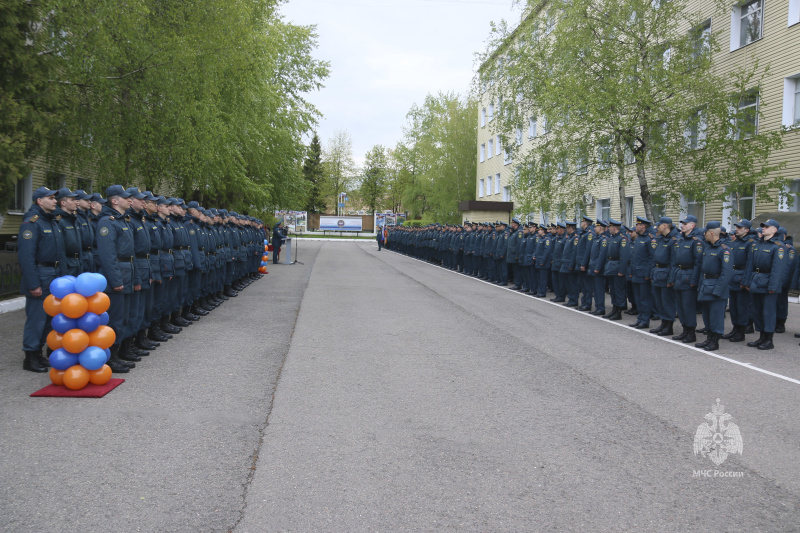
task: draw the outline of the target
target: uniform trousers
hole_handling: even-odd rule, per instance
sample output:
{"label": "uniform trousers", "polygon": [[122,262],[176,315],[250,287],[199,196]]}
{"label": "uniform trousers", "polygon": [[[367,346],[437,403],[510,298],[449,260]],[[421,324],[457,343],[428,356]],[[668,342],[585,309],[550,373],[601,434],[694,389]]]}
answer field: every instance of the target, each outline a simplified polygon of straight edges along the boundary
{"label": "uniform trousers", "polygon": [[566,293],[569,304],[579,305],[580,289],[580,275],[576,272],[572,271],[566,273],[562,272],[561,277],[566,280]]}
{"label": "uniform trousers", "polygon": [[579,277],[581,288],[583,294],[582,299],[582,307],[591,308],[593,300],[594,290],[594,283],[593,276],[591,276],[585,271],[580,271]]}
{"label": "uniform trousers", "polygon": [[652,290],[650,281],[646,281],[642,282],[632,282],[632,286],[634,294],[634,298],[638,313],[637,318],[640,323],[649,323],[651,317],[653,301],[653,290]]}
{"label": "uniform trousers", "polygon": [[610,289],[612,306],[622,308],[626,308],[627,296],[627,283],[624,276],[613,274],[615,275],[606,276]]}
{"label": "uniform trousers", "polygon": [[606,280],[605,276],[598,274],[592,276],[593,280],[594,293],[595,309],[601,311],[605,311],[605,292]]}
{"label": "uniform trousers", "polygon": [[775,329],[778,294],[776,293],[771,294],[767,293],[751,293],[754,325],[757,331],[767,333],[774,333]]}
{"label": "uniform trousers", "polygon": [[108,311],[109,317],[108,325],[115,331],[116,335],[114,345],[119,346],[126,337],[128,329],[128,320],[131,310],[131,293],[125,294],[121,292],[112,291],[108,293],[110,301],[110,306]]}
{"label": "uniform trousers", "polygon": [[139,325],[143,319],[143,311],[141,294],[143,294],[141,290],[138,291],[134,290],[130,295],[130,308],[126,323],[126,329],[123,338],[129,338],[135,336],[139,329]]}
{"label": "uniform trousers", "polygon": [[788,298],[789,296],[787,287],[778,294],[776,305],[776,320],[786,320],[788,317],[788,307],[789,303]]}
{"label": "uniform trousers", "polygon": [[706,301],[701,302],[704,325],[711,333],[720,334],[720,335],[724,333],[724,317],[727,300],[721,299],[716,300]]}
{"label": "uniform trousers", "polygon": [[693,287],[674,291],[675,295],[678,316],[683,327],[696,327],[697,323],[696,316],[697,312],[697,289]]}
{"label": "uniform trousers", "polygon": [[736,326],[747,326],[750,319],[750,314],[751,296],[749,291],[743,290],[730,290],[729,306],[731,321],[732,324]]}

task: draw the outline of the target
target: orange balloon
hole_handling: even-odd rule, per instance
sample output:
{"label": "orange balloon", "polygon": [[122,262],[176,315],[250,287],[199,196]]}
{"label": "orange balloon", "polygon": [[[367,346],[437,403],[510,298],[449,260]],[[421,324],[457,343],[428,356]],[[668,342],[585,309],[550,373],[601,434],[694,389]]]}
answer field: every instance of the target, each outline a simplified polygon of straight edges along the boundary
{"label": "orange balloon", "polygon": [[88,305],[88,311],[99,315],[105,312],[109,309],[110,305],[110,300],[107,294],[102,292],[98,292],[92,296],[86,298]]}
{"label": "orange balloon", "polygon": [[106,384],[110,380],[112,376],[112,372],[111,368],[107,365],[103,365],[102,367],[96,370],[88,371],[89,375],[89,379],[90,383],[97,385],[102,385]]}
{"label": "orange balloon", "polygon": [[53,317],[61,313],[60,307],[62,301],[51,294],[45,298],[43,305],[44,310],[49,316]]}
{"label": "orange balloon", "polygon": [[262,261],[269,261],[269,259],[268,255],[263,255],[262,257]]}
{"label": "orange balloon", "polygon": [[47,343],[48,347],[52,350],[56,350],[63,347],[63,336],[53,329],[47,336]]}
{"label": "orange balloon", "polygon": [[63,384],[68,388],[72,390],[79,390],[85,387],[89,382],[89,371],[80,365],[75,365],[64,371]]}
{"label": "orange balloon", "polygon": [[110,348],[113,344],[116,338],[116,334],[112,328],[108,326],[100,326],[94,331],[88,334],[89,340],[89,344],[92,346],[96,346],[105,349]]}
{"label": "orange balloon", "polygon": [[81,329],[72,329],[64,333],[62,343],[64,349],[73,354],[79,354],[89,346],[89,335]]}
{"label": "orange balloon", "polygon": [[64,385],[63,377],[66,371],[61,371],[54,368],[51,368],[49,372],[49,376],[53,384],[61,386]]}
{"label": "orange balloon", "polygon": [[61,299],[61,312],[69,318],[77,319],[84,315],[88,309],[88,303],[85,297],[77,293],[70,293]]}
{"label": "orange balloon", "polygon": [[267,245],[264,246],[264,250],[265,252],[269,251],[269,246]]}

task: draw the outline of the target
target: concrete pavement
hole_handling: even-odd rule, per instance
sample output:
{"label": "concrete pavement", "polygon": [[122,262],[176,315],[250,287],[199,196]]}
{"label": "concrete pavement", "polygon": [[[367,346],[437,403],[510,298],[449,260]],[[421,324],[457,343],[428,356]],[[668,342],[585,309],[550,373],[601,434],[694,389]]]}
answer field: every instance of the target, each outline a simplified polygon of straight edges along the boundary
{"label": "concrete pavement", "polygon": [[[3,506],[0,521],[6,531],[525,531],[684,531],[727,530],[790,531],[800,522],[800,433],[794,408],[800,398],[800,350],[790,333],[800,331],[800,317],[790,317],[787,334],[775,336],[778,349],[767,353],[726,342],[718,357],[494,286],[388,251],[378,252],[376,242],[329,242],[304,245],[299,265],[270,265],[270,274],[154,352],[125,377],[128,381],[101,401],[28,398],[47,378],[21,370],[20,333],[23,318],[19,311],[0,317],[0,375],[0,466]],[[719,466],[693,452],[694,433],[718,397],[741,431],[745,448]],[[713,477],[713,470],[738,475],[743,477]],[[711,469],[712,478],[695,475]]]}

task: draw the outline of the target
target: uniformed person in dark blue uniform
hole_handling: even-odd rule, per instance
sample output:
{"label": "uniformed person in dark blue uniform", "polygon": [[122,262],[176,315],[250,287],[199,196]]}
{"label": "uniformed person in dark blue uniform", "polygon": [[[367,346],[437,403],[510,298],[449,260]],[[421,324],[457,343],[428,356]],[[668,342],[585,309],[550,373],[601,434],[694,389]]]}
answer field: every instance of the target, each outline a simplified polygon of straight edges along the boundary
{"label": "uniformed person in dark blue uniform", "polygon": [[564,304],[567,307],[573,307],[577,308],[579,304],[580,290],[579,269],[577,261],[577,253],[580,240],[580,235],[576,230],[578,224],[574,221],[565,221],[566,233],[563,250],[560,274],[566,292],[567,300]]}
{"label": "uniformed person in dark blue uniform", "polygon": [[91,213],[91,196],[82,190],[76,190],[77,197],[76,222],[81,238],[81,272],[95,272],[93,248],[95,239],[93,226],[90,222],[89,217]]}
{"label": "uniformed person in dark blue uniform", "polygon": [[793,237],[789,235],[785,227],[781,227],[777,234],[779,241],[783,243],[785,250],[786,264],[784,270],[784,279],[781,292],[778,296],[776,311],[776,322],[775,333],[785,333],[785,324],[788,317],[789,301],[789,296],[788,292],[793,279],[796,263],[796,251],[793,245]]}
{"label": "uniformed person in dark blue uniform", "polygon": [[147,320],[149,313],[148,307],[152,305],[152,280],[150,256],[151,248],[150,233],[145,211],[145,201],[147,197],[139,188],[131,187],[125,191],[131,195],[129,199],[130,205],[126,212],[126,219],[133,228],[135,253],[134,261],[139,281],[138,288],[134,286],[134,291],[131,296],[131,315],[128,322],[129,329],[127,336],[132,339],[127,348],[139,357],[149,355],[149,351],[154,349],[159,345],[154,341],[148,339],[146,329],[149,324]]}
{"label": "uniformed person in dark blue uniform", "polygon": [[59,225],[55,220],[54,212],[56,208],[56,191],[41,187],[32,194],[33,203],[24,216],[20,229],[18,240],[18,259],[22,276],[21,280],[20,293],[26,297],[26,319],[23,332],[24,369],[33,372],[48,372],[49,363],[41,353],[49,332],[51,318],[45,312],[43,306],[44,300],[50,293],[50,283],[56,278],[66,274],[63,236]]}
{"label": "uniformed person in dark blue uniform", "polygon": [[731,252],[734,273],[730,283],[729,300],[729,306],[732,330],[721,338],[735,342],[741,342],[745,340],[745,332],[750,320],[750,305],[751,299],[749,291],[745,290],[742,283],[747,265],[752,242],[756,235],[752,228],[751,220],[743,219],[734,224],[734,236],[729,245]]}
{"label": "uniformed person in dark blue uniform", "polygon": [[638,313],[636,322],[629,325],[637,329],[649,329],[652,310],[653,294],[650,278],[653,266],[653,259],[657,242],[651,231],[651,221],[638,215],[636,226],[637,237],[632,243],[632,249],[630,267],[629,271]]}
{"label": "uniformed person in dark blue uniform", "polygon": [[707,331],[706,341],[696,343],[695,346],[712,352],[719,348],[719,341],[724,331],[724,318],[729,292],[730,281],[733,277],[733,261],[731,251],[721,238],[721,226],[719,222],[713,221],[706,224],[705,239],[708,244],[704,247],[701,270],[701,276],[698,294],[698,301],[702,304],[704,325]]}
{"label": "uniformed person in dark blue uniform", "polygon": [[566,224],[563,222],[557,222],[555,232],[552,240],[553,250],[550,274],[554,295],[555,296],[549,300],[555,303],[562,303],[566,302],[566,277],[562,281],[561,269],[566,238]]}
{"label": "uniformed person in dark blue uniform", "polygon": [[608,228],[608,236],[601,245],[600,256],[597,261],[597,268],[608,282],[611,293],[612,310],[602,317],[612,320],[622,320],[621,312],[626,308],[626,285],[628,269],[630,258],[630,249],[628,237],[621,232],[621,222],[610,218]]}
{"label": "uniformed person in dark blue uniform", "polygon": [[145,227],[148,233],[150,241],[149,261],[150,265],[151,288],[147,296],[145,323],[148,328],[148,338],[155,342],[166,342],[172,337],[162,330],[159,324],[161,316],[160,307],[161,296],[165,286],[161,263],[162,239],[161,223],[158,213],[158,198],[151,191],[144,191],[145,197]]}
{"label": "uniformed person in dark blue uniform", "polygon": [[604,271],[605,265],[599,261],[602,251],[608,246],[607,241],[608,237],[606,233],[607,222],[598,219],[595,225],[595,235],[593,240],[588,263],[588,271],[593,283],[593,296],[595,303],[595,311],[591,312],[592,315],[599,316],[605,315],[605,293],[606,279],[604,276]]}
{"label": "uniformed person in dark blue uniform", "polygon": [[581,303],[578,309],[582,311],[591,311],[594,292],[594,279],[589,274],[588,266],[592,248],[593,242],[596,236],[593,230],[594,220],[584,215],[581,220],[580,231],[580,238],[576,255],[580,288],[582,295]]}
{"label": "uniformed person in dark blue uniform", "polygon": [[513,218],[511,222],[511,227],[509,236],[506,260],[509,266],[513,283],[512,290],[521,290],[522,286],[522,277],[520,267],[521,258],[520,254],[525,251],[521,247],[524,242],[524,232],[521,228],[520,222],[517,218]]}
{"label": "uniformed person in dark blue uniform", "polygon": [[552,238],[544,226],[540,226],[536,249],[534,256],[535,265],[536,289],[534,296],[541,297],[546,297],[549,274],[552,262],[553,245]]}
{"label": "uniformed person in dark blue uniform", "polygon": [[125,219],[125,213],[130,205],[129,195],[121,185],[113,185],[106,190],[106,204],[101,212],[97,232],[98,265],[100,273],[105,276],[107,283],[106,291],[110,299],[109,318],[108,325],[116,332],[116,338],[111,349],[111,357],[108,363],[113,372],[128,372],[131,366],[122,362],[122,357],[129,361],[141,360],[138,356],[128,353],[120,354],[120,349],[124,342],[127,347],[128,320],[130,316],[131,295],[139,281],[136,275],[133,229]]}
{"label": "uniformed person in dark blue uniform", "polygon": [[683,329],[680,335],[672,336],[673,340],[680,340],[685,343],[696,342],[697,287],[699,283],[703,249],[703,242],[700,237],[700,233],[696,226],[697,218],[689,214],[682,222],[681,232],[673,246],[673,252],[670,281],[673,285],[675,293],[677,313]]}
{"label": "uniformed person in dark blue uniform", "polygon": [[77,277],[82,271],[82,262],[81,257],[82,243],[81,234],[78,226],[76,214],[77,206],[77,194],[73,192],[68,188],[62,188],[57,192],[56,197],[58,205],[54,213],[56,222],[59,224],[64,241],[66,274]]}
{"label": "uniformed person in dark blue uniform", "polygon": [[751,292],[753,316],[756,328],[761,333],[758,340],[746,344],[764,350],[774,348],[773,339],[776,321],[777,305],[777,299],[782,287],[786,262],[786,253],[784,245],[778,242],[775,237],[780,226],[773,218],[761,224],[762,232],[761,239],[755,239],[752,244],[746,272],[743,281],[743,287]]}

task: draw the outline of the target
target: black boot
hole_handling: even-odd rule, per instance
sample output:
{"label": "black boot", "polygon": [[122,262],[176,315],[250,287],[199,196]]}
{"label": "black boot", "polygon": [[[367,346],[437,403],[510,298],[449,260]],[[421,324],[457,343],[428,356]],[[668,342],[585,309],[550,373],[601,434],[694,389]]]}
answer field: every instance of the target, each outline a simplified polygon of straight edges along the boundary
{"label": "black boot", "polygon": [[170,315],[163,315],[160,320],[160,329],[167,334],[177,334],[181,332],[181,328],[170,323]]}
{"label": "black boot", "polygon": [[737,331],[738,326],[734,325],[733,324],[732,330],[728,333],[721,336],[722,339],[728,340],[735,336]]}
{"label": "black boot", "polygon": [[229,300],[229,297],[225,295],[225,291],[221,291],[217,293],[217,297],[223,301],[225,301]]}
{"label": "black boot", "polygon": [[636,326],[635,325],[635,329],[641,329],[639,330],[647,329],[650,327],[650,323],[648,322],[643,322]]}
{"label": "black boot", "polygon": [[745,330],[746,326],[742,325],[734,326],[734,334],[729,339],[730,342],[741,342],[745,340]]}
{"label": "black boot", "polygon": [[761,345],[765,340],[766,339],[766,335],[764,332],[760,332],[760,335],[758,339],[754,341],[748,342],[747,345],[749,347],[757,347]]}
{"label": "black boot", "polygon": [[777,319],[776,322],[775,332],[773,333],[783,333],[787,330],[785,330],[785,325],[786,319]]}
{"label": "black boot", "polygon": [[181,318],[182,318],[190,322],[192,322],[200,320],[200,317],[191,313],[191,312],[188,306],[185,306],[181,308]]}
{"label": "black boot", "polygon": [[682,325],[682,332],[680,335],[676,335],[672,337],[672,340],[676,340],[683,341],[686,337],[688,335],[689,329],[688,327]]}
{"label": "black boot", "polygon": [[721,335],[717,333],[711,333],[709,341],[704,348],[707,351],[715,351],[719,349],[719,340],[721,337]]}
{"label": "black boot", "polygon": [[629,315],[634,316],[638,314],[638,310],[636,306],[632,306],[629,310],[625,311],[625,314]]}
{"label": "black boot", "polygon": [[621,320],[622,318],[621,311],[622,313],[623,308],[621,307],[614,307],[615,311],[612,313],[613,314],[607,318],[610,320]]}
{"label": "black boot", "polygon": [[773,337],[774,333],[765,333],[765,339],[757,348],[760,350],[769,350],[774,348]]}
{"label": "black boot", "polygon": [[207,312],[205,313],[207,314],[215,308],[215,306],[208,302],[208,298],[205,297],[200,299],[199,307],[203,310]]}
{"label": "black boot", "polygon": [[711,333],[707,334],[705,340],[702,342],[698,342],[694,344],[698,348],[704,348],[708,345],[711,340]]}
{"label": "black boot", "polygon": [[41,360],[42,358],[41,350],[39,351],[25,351],[25,356],[23,364],[23,369],[33,372],[40,373],[48,372],[49,371],[48,367],[43,365]]}
{"label": "black boot", "polygon": [[182,308],[172,313],[170,322],[171,324],[182,328],[191,325],[191,322],[185,319],[180,316]]}
{"label": "black boot", "polygon": [[608,319],[615,315],[618,311],[618,310],[617,306],[612,306],[612,307],[611,311],[604,315],[603,316],[604,319]]}
{"label": "black boot", "polygon": [[117,357],[122,360],[127,361],[137,362],[141,361],[141,357],[130,351],[131,342],[129,342],[133,339],[124,339],[122,342],[118,351]]}
{"label": "black boot", "polygon": [[226,286],[223,292],[224,295],[229,298],[238,296],[238,293],[234,291],[230,285]]}
{"label": "black boot", "polygon": [[696,333],[699,334],[706,334],[710,333],[710,332],[707,327],[702,327],[704,328],[696,329]]}
{"label": "black boot", "polygon": [[157,322],[153,321],[150,325],[148,334],[148,338],[160,342],[164,342],[168,341],[171,336],[164,332],[160,329]]}
{"label": "black boot", "polygon": [[696,341],[696,332],[695,334],[696,327],[688,327],[683,329],[688,330],[688,331],[682,342],[687,343],[691,343]]}
{"label": "black boot", "polygon": [[665,321],[665,327],[656,335],[660,336],[669,336],[673,335],[673,322],[675,321]]}
{"label": "black boot", "polygon": [[146,338],[145,332],[142,328],[136,335],[134,339],[134,343],[137,348],[144,350],[151,350],[158,346],[158,344],[154,344]]}
{"label": "black boot", "polygon": [[663,328],[664,329],[666,326],[666,321],[662,320],[660,325],[654,328],[649,330],[650,333],[659,334]]}
{"label": "black boot", "polygon": [[752,320],[750,320],[747,325],[745,331],[746,334],[750,334],[755,333],[754,326],[754,324]]}
{"label": "black boot", "polygon": [[111,355],[109,360],[106,364],[110,367],[113,373],[125,373],[129,372],[132,367],[124,363],[119,357],[120,345],[113,345],[110,349]]}

